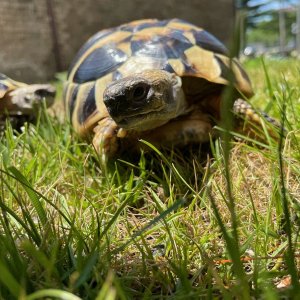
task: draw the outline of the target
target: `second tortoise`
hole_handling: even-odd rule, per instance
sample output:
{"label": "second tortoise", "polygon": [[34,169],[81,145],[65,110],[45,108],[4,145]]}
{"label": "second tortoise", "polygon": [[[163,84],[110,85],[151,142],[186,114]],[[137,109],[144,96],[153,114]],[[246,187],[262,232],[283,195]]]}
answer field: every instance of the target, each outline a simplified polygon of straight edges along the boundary
{"label": "second tortoise", "polygon": [[55,87],[49,84],[27,84],[22,82],[16,81],[1,73],[0,74],[0,133],[3,132],[6,127],[6,122],[10,122],[13,128],[19,130],[23,126],[25,122],[35,122],[39,111],[43,105],[43,101],[45,101],[45,106],[49,107],[53,104],[56,92]]}

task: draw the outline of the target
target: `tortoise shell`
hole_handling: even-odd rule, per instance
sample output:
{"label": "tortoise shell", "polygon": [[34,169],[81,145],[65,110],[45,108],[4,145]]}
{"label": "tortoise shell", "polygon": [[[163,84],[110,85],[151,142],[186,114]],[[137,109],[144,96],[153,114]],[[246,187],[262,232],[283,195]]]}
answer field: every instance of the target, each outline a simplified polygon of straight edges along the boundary
{"label": "tortoise shell", "polygon": [[[131,22],[115,28],[103,30],[97,33],[88,40],[79,51],[70,67],[64,92],[66,110],[76,131],[81,135],[85,135],[92,130],[98,121],[109,116],[108,112],[103,102],[103,93],[109,83],[135,73],[151,69],[160,69],[175,73],[188,81],[192,78],[198,78],[214,84],[223,85],[228,84],[228,79],[231,68],[235,78],[235,88],[242,94],[248,97],[252,96],[252,90],[250,81],[246,73],[236,59],[229,60],[227,48],[215,37],[201,28],[182,20],[177,19],[165,20],[148,19]],[[185,89],[190,88],[187,83]]]}
{"label": "tortoise shell", "polygon": [[19,82],[15,81],[8,77],[4,74],[0,73],[0,100],[4,98],[7,94],[13,90],[17,89],[17,88],[26,86],[26,84],[24,83]]}

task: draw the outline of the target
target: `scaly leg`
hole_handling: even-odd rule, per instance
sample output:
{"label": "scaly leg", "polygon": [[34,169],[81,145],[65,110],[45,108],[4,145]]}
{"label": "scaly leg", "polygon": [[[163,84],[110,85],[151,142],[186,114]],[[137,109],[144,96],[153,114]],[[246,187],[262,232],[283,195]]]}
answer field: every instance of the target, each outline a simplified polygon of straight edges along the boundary
{"label": "scaly leg", "polygon": [[278,138],[278,135],[274,129],[275,128],[280,129],[281,125],[279,122],[263,112],[257,112],[249,103],[242,99],[238,99],[234,102],[233,111],[235,115],[237,123],[235,129],[237,131],[252,138],[259,139],[258,131],[255,127],[263,129],[262,124],[264,118],[267,125],[273,125],[274,128],[267,127],[268,132],[273,138]]}
{"label": "scaly leg", "polygon": [[125,130],[121,128],[110,118],[105,118],[98,122],[98,125],[94,129],[95,134],[93,140],[93,144],[96,150],[100,156],[103,163],[109,158],[115,155],[119,147],[118,138],[123,138],[128,134]]}

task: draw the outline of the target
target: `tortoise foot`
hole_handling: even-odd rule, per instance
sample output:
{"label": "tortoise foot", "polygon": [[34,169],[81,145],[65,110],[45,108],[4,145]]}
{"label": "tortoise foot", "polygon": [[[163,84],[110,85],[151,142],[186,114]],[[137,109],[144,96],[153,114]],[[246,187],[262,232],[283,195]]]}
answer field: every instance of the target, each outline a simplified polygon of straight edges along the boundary
{"label": "tortoise foot", "polygon": [[119,149],[119,138],[124,138],[127,133],[125,129],[119,128],[115,122],[111,119],[107,118],[100,121],[94,129],[95,134],[93,140],[93,145],[100,156],[102,161],[105,162],[109,158],[113,157]]}

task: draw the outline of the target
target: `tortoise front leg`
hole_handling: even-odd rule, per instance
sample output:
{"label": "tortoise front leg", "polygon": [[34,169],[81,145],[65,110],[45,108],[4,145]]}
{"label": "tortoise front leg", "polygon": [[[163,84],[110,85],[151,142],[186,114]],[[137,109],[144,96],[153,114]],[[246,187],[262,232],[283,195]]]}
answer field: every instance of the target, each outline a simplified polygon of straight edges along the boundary
{"label": "tortoise front leg", "polygon": [[102,162],[105,162],[109,158],[113,157],[119,149],[119,145],[118,140],[119,138],[123,138],[128,134],[125,130],[121,128],[110,118],[105,118],[98,122],[98,125],[94,129],[95,134],[93,140],[93,145],[101,158]]}

